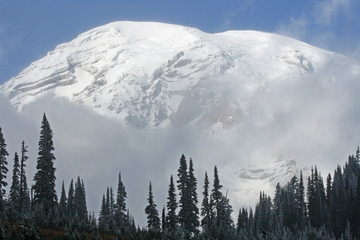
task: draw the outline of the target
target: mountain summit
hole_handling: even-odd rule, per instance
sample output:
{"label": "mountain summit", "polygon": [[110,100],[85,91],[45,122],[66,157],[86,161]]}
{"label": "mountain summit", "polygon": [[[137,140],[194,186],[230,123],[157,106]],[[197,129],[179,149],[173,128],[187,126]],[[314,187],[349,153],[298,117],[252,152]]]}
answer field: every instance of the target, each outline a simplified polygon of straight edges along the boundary
{"label": "mountain summit", "polygon": [[[59,45],[45,57],[33,63],[18,75],[2,85],[0,91],[10,98],[12,103],[20,110],[28,104],[45,95],[52,94],[87,106],[100,114],[117,119],[126,124],[142,128],[165,127],[171,125],[183,125],[194,124],[209,129],[227,128],[239,123],[249,114],[256,103],[259,92],[265,93],[275,85],[315,74],[323,68],[327,63],[344,57],[309,45],[293,39],[279,35],[254,31],[233,31],[211,34],[192,28],[168,24],[148,22],[114,22],[85,32],[70,42]],[[264,117],[265,121],[272,118],[271,114]]]}

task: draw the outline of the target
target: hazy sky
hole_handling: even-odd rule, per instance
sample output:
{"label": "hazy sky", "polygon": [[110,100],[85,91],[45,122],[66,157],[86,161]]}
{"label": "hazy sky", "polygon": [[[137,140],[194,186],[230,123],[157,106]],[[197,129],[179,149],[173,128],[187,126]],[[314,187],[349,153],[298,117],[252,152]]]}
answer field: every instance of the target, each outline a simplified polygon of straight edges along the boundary
{"label": "hazy sky", "polygon": [[271,1],[249,0],[229,0],[225,1],[213,0],[202,0],[192,1],[188,0],[176,1],[167,0],[99,1],[92,0],[82,1],[65,0],[59,1],[38,0],[34,1],[10,1],[0,0],[0,83],[6,81],[17,74],[31,63],[45,55],[59,44],[71,40],[81,33],[94,27],[114,21],[126,20],[137,21],[157,21],[184,25],[198,28],[206,32],[218,32],[231,29],[242,30],[248,29],[285,34],[323,48],[342,53],[360,60],[360,0],[323,0],[315,1],[309,0],[295,1],[283,0]]}

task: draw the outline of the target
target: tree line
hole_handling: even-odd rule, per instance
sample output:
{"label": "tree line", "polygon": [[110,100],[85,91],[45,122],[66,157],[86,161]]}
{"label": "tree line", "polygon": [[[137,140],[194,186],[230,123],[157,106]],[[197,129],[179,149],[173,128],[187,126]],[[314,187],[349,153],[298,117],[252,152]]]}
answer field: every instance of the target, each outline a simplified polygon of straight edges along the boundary
{"label": "tree line", "polygon": [[235,239],[360,239],[360,152],[358,147],[355,155],[350,155],[343,167],[337,166],[333,175],[328,174],[325,185],[320,172],[316,166],[312,167],[308,178],[304,180],[302,172],[283,186],[277,184],[273,199],[262,191],[254,209],[244,207],[238,210],[237,219],[232,218],[233,209],[220,181],[218,169],[214,166],[212,183],[210,183],[208,173],[205,172],[200,203],[197,194],[198,183],[194,173],[193,159],[186,160],[185,154],[181,155],[176,176],[171,175],[169,180],[167,201],[160,214],[154,199],[151,182],[149,182],[147,204],[144,209],[147,219],[147,227],[138,227],[126,204],[127,194],[120,172],[118,176],[117,189],[107,188],[102,196],[101,209],[98,217],[87,209],[85,185],[82,179],[71,180],[67,193],[63,181],[59,200],[55,188],[55,178],[53,134],[49,123],[44,113],[42,121],[38,147],[37,170],[33,179],[33,185],[29,188],[26,177],[27,147],[24,141],[21,143],[20,154],[14,153],[11,183],[8,194],[6,193],[8,169],[8,154],[4,137],[0,127],[0,239],[42,239],[38,228],[44,228],[60,230],[60,236],[53,236],[54,239]]}

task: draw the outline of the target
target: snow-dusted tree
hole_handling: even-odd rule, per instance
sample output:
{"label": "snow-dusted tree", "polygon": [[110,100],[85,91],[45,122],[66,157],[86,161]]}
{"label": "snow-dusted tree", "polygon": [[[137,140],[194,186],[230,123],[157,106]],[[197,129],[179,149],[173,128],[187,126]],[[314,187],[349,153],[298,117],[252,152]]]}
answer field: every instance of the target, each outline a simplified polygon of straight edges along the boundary
{"label": "snow-dusted tree", "polygon": [[41,128],[39,143],[38,142],[39,148],[36,170],[37,168],[37,171],[34,177],[34,183],[35,181],[34,190],[34,200],[35,204],[40,204],[40,203],[44,205],[44,210],[48,213],[50,209],[56,206],[57,201],[57,197],[55,187],[55,179],[56,181],[54,163],[55,157],[53,153],[54,149],[52,137],[53,137],[53,133],[49,123],[44,112]]}

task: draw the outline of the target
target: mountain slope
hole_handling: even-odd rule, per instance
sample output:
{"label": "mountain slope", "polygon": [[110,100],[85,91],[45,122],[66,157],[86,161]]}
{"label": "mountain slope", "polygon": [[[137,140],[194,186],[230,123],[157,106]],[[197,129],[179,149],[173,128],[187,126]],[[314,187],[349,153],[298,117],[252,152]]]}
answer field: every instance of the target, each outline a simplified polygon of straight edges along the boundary
{"label": "mountain slope", "polygon": [[19,110],[29,103],[46,94],[54,94],[85,105],[101,114],[140,128],[176,125],[199,124],[207,128],[219,128],[228,127],[238,123],[245,117],[259,88],[265,90],[277,83],[315,73],[329,61],[340,56],[319,49],[289,38],[273,34],[251,31],[232,31],[215,34],[204,33],[196,29],[173,25],[157,23],[116,22],[93,29],[80,35],[72,41],[58,46],[45,57],[33,63],[17,76],[1,86],[1,90]]}

